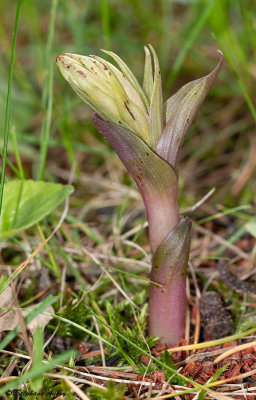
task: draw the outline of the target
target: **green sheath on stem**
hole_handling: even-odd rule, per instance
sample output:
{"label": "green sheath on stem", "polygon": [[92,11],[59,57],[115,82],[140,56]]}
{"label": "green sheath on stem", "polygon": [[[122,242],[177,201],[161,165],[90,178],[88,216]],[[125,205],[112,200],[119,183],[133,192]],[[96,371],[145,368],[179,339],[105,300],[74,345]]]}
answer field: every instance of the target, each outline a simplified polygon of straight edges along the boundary
{"label": "green sheath on stem", "polygon": [[161,284],[161,288],[160,286],[150,283],[149,312],[149,332],[151,336],[159,336],[161,343],[174,343],[183,336],[185,328],[186,294],[186,273],[190,247],[191,235],[191,220],[188,218],[183,218],[174,230],[171,231],[158,247],[154,256],[151,274],[151,281]]}

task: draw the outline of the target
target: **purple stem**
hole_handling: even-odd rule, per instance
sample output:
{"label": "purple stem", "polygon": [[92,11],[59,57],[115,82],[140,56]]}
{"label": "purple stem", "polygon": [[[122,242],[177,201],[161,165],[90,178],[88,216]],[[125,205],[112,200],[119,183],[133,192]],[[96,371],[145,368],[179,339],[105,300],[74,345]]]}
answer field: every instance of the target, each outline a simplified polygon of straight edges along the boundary
{"label": "purple stem", "polygon": [[[177,342],[177,340],[184,336],[185,326],[186,296],[186,277],[182,276],[160,287],[150,283],[149,312],[149,330],[150,336],[155,336],[160,338],[158,343],[167,343],[171,345]],[[152,271],[151,280],[159,283],[164,281],[159,279],[158,275]]]}
{"label": "purple stem", "polygon": [[180,220],[177,200],[178,184],[177,171],[156,153],[139,137],[128,130],[106,121],[94,113],[93,123],[109,142],[116,152],[137,184],[145,204],[149,223],[149,232],[151,249],[153,261],[151,280],[161,285],[150,284],[150,335],[159,337],[161,342],[173,343],[184,334],[186,297],[185,284],[186,270],[189,252],[191,223],[187,218]]}
{"label": "purple stem", "polygon": [[144,194],[142,191],[142,195],[145,205],[147,214],[148,222],[149,235],[152,257],[153,257],[157,249],[160,244],[166,237],[178,224],[180,220],[177,197],[174,193],[172,196],[166,196],[166,194],[160,194],[155,198],[148,200],[144,198]]}
{"label": "purple stem", "polygon": [[159,342],[173,344],[180,338],[184,337],[185,325],[186,297],[186,272],[190,246],[190,239],[191,221],[187,218],[183,218],[177,226],[165,238],[158,247],[154,256],[151,274],[151,280],[161,285],[150,284],[149,310],[149,331],[150,335],[159,337]]}

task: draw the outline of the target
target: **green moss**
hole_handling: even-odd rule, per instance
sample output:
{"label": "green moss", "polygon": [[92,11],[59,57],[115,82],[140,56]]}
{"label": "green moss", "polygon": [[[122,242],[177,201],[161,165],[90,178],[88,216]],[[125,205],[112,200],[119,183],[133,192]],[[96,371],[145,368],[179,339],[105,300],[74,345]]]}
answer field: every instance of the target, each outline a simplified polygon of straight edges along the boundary
{"label": "green moss", "polygon": [[90,400],[122,400],[125,392],[125,385],[123,384],[120,385],[115,383],[111,381],[108,381],[106,385],[106,389],[103,389],[92,387],[87,390],[87,392],[90,396]]}
{"label": "green moss", "polygon": [[[85,303],[85,299],[80,300],[85,292],[81,291],[77,299],[72,299],[68,300],[64,306],[64,309],[57,314],[72,321],[84,327],[88,326],[88,320],[90,320],[90,316],[87,305]],[[86,335],[86,333],[75,327],[67,324],[61,321],[58,330],[58,335],[71,338],[77,340],[82,340]]]}

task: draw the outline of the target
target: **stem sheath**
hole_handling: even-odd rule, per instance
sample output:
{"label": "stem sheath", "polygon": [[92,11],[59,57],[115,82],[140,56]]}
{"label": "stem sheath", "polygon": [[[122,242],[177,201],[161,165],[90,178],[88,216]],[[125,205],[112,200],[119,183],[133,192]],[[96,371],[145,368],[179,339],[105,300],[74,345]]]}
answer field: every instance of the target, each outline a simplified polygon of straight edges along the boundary
{"label": "stem sheath", "polygon": [[190,238],[191,222],[189,218],[183,218],[180,222],[165,238],[158,247],[153,258],[153,262],[151,276],[151,281],[158,283],[161,287],[152,283],[150,284],[149,325],[149,331],[150,335],[159,337],[159,342],[174,344],[180,338],[184,337],[185,325],[186,293],[186,271],[189,254],[191,237]]}

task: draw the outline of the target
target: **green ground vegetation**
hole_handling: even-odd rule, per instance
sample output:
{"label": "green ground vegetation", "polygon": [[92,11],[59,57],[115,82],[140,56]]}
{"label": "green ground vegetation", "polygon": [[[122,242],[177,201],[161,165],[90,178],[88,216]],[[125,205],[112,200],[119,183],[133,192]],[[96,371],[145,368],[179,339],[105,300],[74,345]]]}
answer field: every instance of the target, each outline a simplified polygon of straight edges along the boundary
{"label": "green ground vegetation", "polygon": [[[152,357],[149,367],[142,363],[141,354],[148,355],[156,339],[147,337],[147,310],[150,256],[143,204],[135,186],[113,151],[91,124],[91,111],[73,92],[61,76],[55,64],[56,56],[65,52],[100,55],[100,48],[112,50],[122,58],[140,80],[143,74],[144,45],[151,42],[159,56],[165,99],[184,83],[208,74],[218,62],[217,49],[222,49],[225,59],[222,70],[186,137],[180,168],[180,206],[195,222],[191,258],[199,289],[203,291],[204,285],[218,291],[229,305],[234,321],[234,331],[250,316],[250,328],[255,327],[255,298],[235,294],[216,278],[212,281],[205,271],[210,264],[223,255],[229,244],[236,245],[247,239],[248,248],[242,248],[249,271],[253,271],[256,255],[254,240],[256,236],[255,203],[256,184],[255,91],[256,69],[256,2],[249,0],[126,0],[70,0],[18,1],[0,0],[0,133],[0,148],[2,160],[2,173],[1,190],[13,180],[36,180],[74,186],[74,192],[60,207],[58,199],[49,211],[25,226],[26,230],[14,232],[12,237],[0,234],[1,256],[1,290],[15,283],[18,297],[12,307],[30,308],[32,304],[42,304],[41,309],[35,309],[31,319],[51,304],[55,316],[45,328],[45,337],[40,329],[24,343],[24,330],[21,326],[22,342],[18,336],[19,328],[2,334],[1,350],[9,350],[12,354],[0,353],[0,372],[4,378],[6,370],[18,380],[7,379],[0,388],[0,394],[15,399],[14,389],[21,388],[38,393],[25,398],[51,399],[54,393],[66,392],[66,399],[75,399],[75,390],[66,381],[77,376],[78,367],[110,365],[116,371],[126,370],[149,376],[154,369],[162,370],[174,385],[182,385],[186,383],[165,353],[159,358]],[[123,399],[127,387],[117,381],[102,387],[95,383],[86,393],[93,399]],[[100,350],[95,357],[75,362],[79,354],[78,342],[94,344]],[[51,333],[70,342],[69,349],[53,350],[43,347]],[[192,272],[190,295],[192,304],[198,294]],[[199,207],[193,208],[213,187],[215,192]],[[60,228],[53,237],[39,249],[56,227]],[[19,361],[13,368],[8,368],[18,357]],[[89,387],[87,374],[82,382]],[[200,384],[189,390],[200,391]],[[31,367],[26,356],[34,359]],[[26,263],[36,249],[40,250]],[[16,44],[11,42],[17,33]],[[221,243],[216,236],[227,241]]]}

